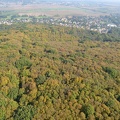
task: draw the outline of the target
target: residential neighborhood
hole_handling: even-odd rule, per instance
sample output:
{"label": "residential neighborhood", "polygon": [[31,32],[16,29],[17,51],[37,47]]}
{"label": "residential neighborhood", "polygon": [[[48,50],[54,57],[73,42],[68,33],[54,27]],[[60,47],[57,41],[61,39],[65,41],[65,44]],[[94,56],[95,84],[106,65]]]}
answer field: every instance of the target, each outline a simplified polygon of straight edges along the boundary
{"label": "residential neighborhood", "polygon": [[98,17],[90,16],[72,16],[60,17],[62,18],[58,17],[49,17],[45,15],[41,15],[37,17],[35,16],[21,15],[23,16],[17,15],[19,16],[15,15],[17,16],[12,16],[8,19],[0,18],[0,24],[4,24],[9,25],[17,23],[23,23],[32,22],[37,23],[50,24],[63,26],[72,27],[80,28],[85,29],[91,30],[93,31],[97,31],[101,33],[106,33],[113,27],[120,27],[120,25],[119,21],[114,21],[113,17],[118,17],[116,18],[120,17],[119,15],[114,16],[110,15],[112,16],[102,16]]}

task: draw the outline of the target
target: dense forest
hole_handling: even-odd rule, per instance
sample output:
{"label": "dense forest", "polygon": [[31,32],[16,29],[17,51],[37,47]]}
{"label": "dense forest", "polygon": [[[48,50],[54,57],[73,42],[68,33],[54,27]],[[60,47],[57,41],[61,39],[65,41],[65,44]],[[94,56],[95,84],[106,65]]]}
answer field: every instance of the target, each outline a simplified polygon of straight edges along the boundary
{"label": "dense forest", "polygon": [[37,24],[18,24],[9,26],[5,25],[0,25],[0,120],[120,120],[120,29],[114,29],[110,30],[108,34],[102,34],[95,32],[81,29],[57,26]]}

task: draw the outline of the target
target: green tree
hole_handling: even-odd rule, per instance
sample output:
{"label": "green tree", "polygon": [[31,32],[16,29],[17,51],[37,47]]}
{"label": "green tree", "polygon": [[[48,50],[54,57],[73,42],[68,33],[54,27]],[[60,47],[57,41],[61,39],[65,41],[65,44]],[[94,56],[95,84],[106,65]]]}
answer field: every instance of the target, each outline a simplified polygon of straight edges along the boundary
{"label": "green tree", "polygon": [[26,58],[25,57],[21,57],[20,59],[15,62],[15,64],[16,68],[21,69],[23,69],[25,67],[30,68],[32,65],[32,63]]}
{"label": "green tree", "polygon": [[95,114],[94,113],[95,111],[93,106],[89,104],[85,105],[83,105],[82,110],[82,112],[84,112],[87,118],[89,115]]}
{"label": "green tree", "polygon": [[17,110],[14,114],[14,119],[17,120],[31,120],[33,117],[35,113],[35,110],[32,105],[26,105],[28,106],[24,106],[17,109]]}
{"label": "green tree", "polygon": [[16,99],[18,94],[18,88],[16,87],[14,87],[9,90],[8,97],[12,99]]}

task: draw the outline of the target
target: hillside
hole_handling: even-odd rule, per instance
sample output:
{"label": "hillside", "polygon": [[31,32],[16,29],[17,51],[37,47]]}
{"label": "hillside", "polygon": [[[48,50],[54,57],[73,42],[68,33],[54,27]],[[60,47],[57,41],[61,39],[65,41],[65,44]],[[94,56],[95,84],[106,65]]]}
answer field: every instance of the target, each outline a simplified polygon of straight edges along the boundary
{"label": "hillside", "polygon": [[120,60],[120,38],[119,29],[113,29],[107,34],[101,34],[96,32],[90,31],[74,28],[46,25],[32,24],[18,24],[9,26],[3,25],[0,26],[0,84],[0,120],[74,120],[119,120],[120,118]]}

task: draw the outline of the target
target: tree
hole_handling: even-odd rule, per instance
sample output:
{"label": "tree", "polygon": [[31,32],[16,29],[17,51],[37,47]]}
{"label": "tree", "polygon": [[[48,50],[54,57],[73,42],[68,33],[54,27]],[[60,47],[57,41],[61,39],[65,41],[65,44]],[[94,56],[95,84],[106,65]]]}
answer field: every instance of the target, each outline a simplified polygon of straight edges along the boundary
{"label": "tree", "polygon": [[37,77],[35,81],[37,85],[42,84],[46,81],[46,76],[42,75],[39,75],[38,78]]}
{"label": "tree", "polygon": [[95,114],[94,113],[95,111],[93,106],[89,104],[85,105],[83,105],[82,110],[82,112],[84,112],[87,118],[89,115]]}
{"label": "tree", "polygon": [[30,68],[32,65],[32,64],[27,58],[23,57],[20,58],[20,59],[15,62],[15,64],[16,68],[20,69],[24,69],[22,68],[26,67]]}
{"label": "tree", "polygon": [[17,120],[31,120],[33,117],[35,113],[35,110],[33,106],[31,105],[26,105],[28,106],[19,107],[15,113],[14,114],[14,119]]}
{"label": "tree", "polygon": [[14,87],[10,89],[8,93],[8,97],[12,99],[16,99],[18,94],[18,88],[16,87]]}

